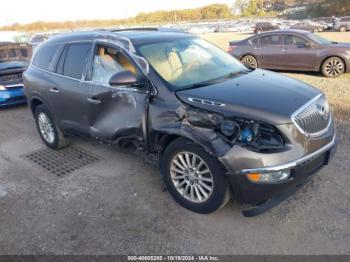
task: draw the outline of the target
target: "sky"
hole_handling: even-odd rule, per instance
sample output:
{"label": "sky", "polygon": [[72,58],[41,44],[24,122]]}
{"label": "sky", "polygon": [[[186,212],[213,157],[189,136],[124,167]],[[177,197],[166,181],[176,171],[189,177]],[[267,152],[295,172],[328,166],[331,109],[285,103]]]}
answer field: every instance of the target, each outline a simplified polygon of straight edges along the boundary
{"label": "sky", "polygon": [[235,0],[122,0],[124,1],[116,0],[44,0],[1,0],[1,7],[0,26],[7,25],[15,23],[19,23],[23,24],[38,21],[60,21],[86,19],[116,19],[130,17],[134,16],[140,12],[149,12],[159,10],[169,10],[176,9],[195,8],[214,3],[224,3],[231,6]]}

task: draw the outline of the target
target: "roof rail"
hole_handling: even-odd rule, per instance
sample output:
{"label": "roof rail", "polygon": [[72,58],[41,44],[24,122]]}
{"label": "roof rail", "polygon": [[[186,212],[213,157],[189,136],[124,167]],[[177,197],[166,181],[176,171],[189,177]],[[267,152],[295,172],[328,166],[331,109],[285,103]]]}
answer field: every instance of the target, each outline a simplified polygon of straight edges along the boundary
{"label": "roof rail", "polygon": [[132,31],[151,31],[168,32],[174,32],[185,33],[185,31],[178,29],[172,28],[168,28],[150,27],[137,27],[133,28],[117,29],[113,29],[109,31],[111,32],[115,32]]}

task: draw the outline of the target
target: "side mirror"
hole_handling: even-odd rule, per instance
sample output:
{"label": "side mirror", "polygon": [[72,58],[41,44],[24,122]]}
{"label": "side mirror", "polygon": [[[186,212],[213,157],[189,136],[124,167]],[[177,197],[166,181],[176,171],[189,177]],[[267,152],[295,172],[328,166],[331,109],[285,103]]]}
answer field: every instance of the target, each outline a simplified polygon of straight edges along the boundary
{"label": "side mirror", "polygon": [[109,84],[112,86],[135,86],[138,84],[138,80],[137,79],[131,71],[127,70],[123,71],[121,71],[113,75],[109,80]]}

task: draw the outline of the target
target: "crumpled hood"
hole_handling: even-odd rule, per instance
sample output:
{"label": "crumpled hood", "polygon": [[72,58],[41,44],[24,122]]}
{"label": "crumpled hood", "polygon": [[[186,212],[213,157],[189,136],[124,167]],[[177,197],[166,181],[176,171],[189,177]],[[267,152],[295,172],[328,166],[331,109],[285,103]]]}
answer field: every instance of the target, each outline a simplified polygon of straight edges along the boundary
{"label": "crumpled hood", "polygon": [[[224,114],[230,116],[242,117],[266,122],[277,125],[280,124],[291,123],[291,117],[294,112],[320,93],[317,89],[302,82],[274,72],[259,69],[249,73],[241,75],[235,78],[209,86],[179,91],[176,94],[184,103],[207,110]],[[219,103],[214,105],[210,102]]]}

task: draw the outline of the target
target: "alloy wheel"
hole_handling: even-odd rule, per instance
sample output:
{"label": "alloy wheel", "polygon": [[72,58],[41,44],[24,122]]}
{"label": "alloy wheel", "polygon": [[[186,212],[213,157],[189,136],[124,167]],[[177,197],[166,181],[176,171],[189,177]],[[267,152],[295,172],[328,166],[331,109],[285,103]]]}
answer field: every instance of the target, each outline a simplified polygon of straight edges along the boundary
{"label": "alloy wheel", "polygon": [[41,112],[40,112],[38,116],[38,123],[40,131],[43,137],[46,141],[46,142],[50,143],[50,144],[54,142],[55,138],[55,134],[54,131],[53,126],[50,119],[45,113]]}
{"label": "alloy wheel", "polygon": [[255,58],[251,56],[246,56],[242,58],[241,62],[249,68],[254,69],[258,68],[257,67],[257,62]]}
{"label": "alloy wheel", "polygon": [[192,202],[197,203],[202,203],[208,200],[213,192],[214,188],[214,182],[212,174],[208,166],[202,158],[195,154],[191,152],[180,152],[174,156],[171,162],[170,169],[171,178],[172,182],[176,189],[183,197]]}
{"label": "alloy wheel", "polygon": [[329,61],[328,62],[325,66],[325,71],[329,76],[334,77],[338,76],[344,72],[344,66],[343,62],[338,59],[333,59]]}

